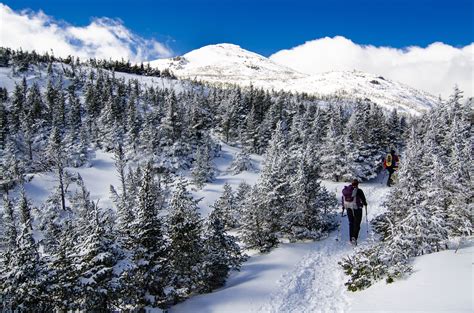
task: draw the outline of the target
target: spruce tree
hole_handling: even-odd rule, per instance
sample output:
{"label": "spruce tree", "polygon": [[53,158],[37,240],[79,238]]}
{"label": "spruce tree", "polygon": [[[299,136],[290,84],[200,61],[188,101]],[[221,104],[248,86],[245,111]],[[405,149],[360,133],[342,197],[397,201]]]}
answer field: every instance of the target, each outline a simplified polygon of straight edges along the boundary
{"label": "spruce tree", "polygon": [[166,307],[165,288],[169,279],[167,258],[168,244],[164,237],[163,229],[163,225],[159,216],[163,203],[163,192],[160,186],[156,181],[151,162],[148,162],[144,170],[143,177],[139,188],[137,198],[137,210],[135,219],[131,225],[131,230],[130,234],[132,241],[132,258],[134,265],[132,272],[134,279],[134,291],[139,294],[137,306],[142,307],[148,305]]}
{"label": "spruce tree", "polygon": [[10,300],[10,293],[12,292],[12,288],[10,279],[12,278],[10,273],[16,265],[15,263],[15,259],[18,249],[17,240],[18,236],[13,209],[13,204],[5,193],[3,197],[3,210],[0,222],[0,302],[2,310],[13,309],[7,307]]}
{"label": "spruce tree", "polygon": [[277,127],[267,150],[264,165],[258,185],[258,190],[261,195],[259,208],[264,217],[265,222],[267,227],[277,236],[282,229],[282,218],[289,209],[290,205],[290,198],[291,190],[290,183],[287,178],[293,174],[294,159],[290,158],[287,150],[288,146],[286,128],[284,123],[280,122]]}
{"label": "spruce tree", "polygon": [[66,174],[65,167],[67,163],[65,159],[63,141],[61,137],[61,133],[57,127],[53,127],[51,131],[48,143],[48,146],[45,153],[45,157],[47,168],[51,168],[56,171],[59,185],[58,188],[60,192],[61,201],[62,209],[66,211],[65,194],[65,178]]}
{"label": "spruce tree", "polygon": [[20,219],[17,243],[17,247],[15,255],[10,262],[10,270],[7,274],[3,286],[3,296],[6,300],[7,308],[14,310],[25,310],[34,307],[39,310],[43,310],[47,308],[47,299],[42,297],[46,295],[44,288],[45,288],[46,272],[44,261],[38,251],[38,246],[33,237],[33,233],[31,211],[31,206],[26,197],[24,189],[22,188],[19,201],[16,209],[19,213]]}
{"label": "spruce tree", "polygon": [[254,186],[252,190],[243,205],[242,209],[241,226],[239,230],[239,236],[246,248],[252,248],[257,249],[261,252],[268,252],[270,249],[278,244],[278,240],[277,235],[273,229],[272,224],[268,223],[267,218],[266,209],[261,200],[263,196],[258,188]]}
{"label": "spruce tree", "polygon": [[323,179],[324,178],[336,181],[341,181],[348,171],[347,160],[347,154],[343,135],[340,126],[340,115],[333,115],[330,120],[327,133],[322,147],[321,158],[322,165],[321,166]]}
{"label": "spruce tree", "polygon": [[240,269],[240,265],[247,257],[243,255],[235,237],[227,234],[225,230],[225,218],[221,209],[215,208],[211,213],[206,221],[204,229],[204,252],[205,250],[204,266],[206,274],[204,291],[211,291],[223,285],[230,271]]}
{"label": "spruce tree", "polygon": [[47,263],[48,268],[51,273],[48,282],[48,294],[52,304],[56,310],[63,311],[75,309],[79,309],[78,294],[81,290],[77,285],[78,273],[74,259],[74,248],[77,243],[77,238],[75,228],[72,221],[67,220],[59,224],[51,223],[45,231],[45,239],[43,243],[48,254]]}
{"label": "spruce tree", "polygon": [[113,268],[116,263],[116,258],[113,234],[108,231],[105,225],[107,218],[94,203],[85,221],[84,219],[80,225],[81,231],[81,237],[74,250],[75,258],[74,262],[78,275],[77,287],[79,294],[75,296],[78,298],[78,309],[88,311],[106,311],[112,308],[112,301],[113,293],[111,285],[111,281],[113,276]]}
{"label": "spruce tree", "polygon": [[242,149],[236,156],[229,167],[228,171],[235,175],[245,171],[252,171],[255,169],[254,168],[250,159],[250,156],[248,152],[244,149]]}
{"label": "spruce tree", "polygon": [[0,178],[2,181],[2,188],[6,194],[8,190],[12,188],[17,184],[23,182],[24,179],[25,167],[24,163],[19,154],[19,152],[15,144],[12,140],[8,140],[5,149],[3,150],[2,157],[0,165]]}
{"label": "spruce tree", "polygon": [[191,173],[192,177],[192,181],[200,190],[205,184],[205,183],[209,182],[213,179],[214,175],[211,156],[210,155],[209,147],[204,145],[204,146],[199,147],[196,153],[192,171]]}
{"label": "spruce tree", "polygon": [[131,195],[129,193],[129,188],[126,183],[131,183],[127,180],[126,171],[126,166],[127,164],[122,146],[123,145],[118,145],[115,150],[115,167],[117,171],[119,177],[120,183],[120,195],[113,186],[110,186],[112,197],[115,204],[117,208],[117,217],[118,219],[116,225],[121,234],[128,233],[129,226],[133,219],[132,208],[133,203],[136,199]]}
{"label": "spruce tree", "polygon": [[472,189],[472,182],[471,171],[466,167],[465,162],[469,157],[474,142],[472,135],[468,140],[464,140],[465,135],[462,130],[463,128],[457,117],[454,117],[450,139],[452,150],[449,159],[449,171],[451,175],[447,176],[447,185],[446,189],[450,191],[451,202],[447,214],[447,228],[449,236],[467,236],[471,235],[473,231],[472,224],[472,218],[471,213],[473,209],[473,204],[474,192]]}
{"label": "spruce tree", "polygon": [[223,187],[223,191],[219,199],[215,202],[213,206],[214,210],[218,211],[222,218],[225,228],[228,229],[235,228],[238,224],[238,214],[237,209],[235,205],[235,198],[231,186],[226,182]]}
{"label": "spruce tree", "polygon": [[330,212],[336,207],[337,203],[336,199],[330,195],[324,187],[320,185],[319,166],[317,159],[310,160],[309,156],[311,152],[307,151],[304,156],[300,159],[296,175],[292,182],[291,188],[292,192],[291,196],[292,200],[292,204],[289,210],[285,214],[283,219],[285,222],[283,228],[288,234],[291,240],[308,238],[315,239],[319,239],[329,230],[334,226],[334,222],[330,218]]}
{"label": "spruce tree", "polygon": [[197,201],[192,198],[186,187],[186,183],[182,180],[179,180],[170,203],[168,221],[168,236],[170,240],[169,260],[170,264],[171,281],[170,282],[172,289],[170,296],[173,302],[181,301],[189,296],[194,292],[202,290],[202,285],[205,278],[204,265],[204,254],[202,234],[203,230],[202,220],[198,211]]}

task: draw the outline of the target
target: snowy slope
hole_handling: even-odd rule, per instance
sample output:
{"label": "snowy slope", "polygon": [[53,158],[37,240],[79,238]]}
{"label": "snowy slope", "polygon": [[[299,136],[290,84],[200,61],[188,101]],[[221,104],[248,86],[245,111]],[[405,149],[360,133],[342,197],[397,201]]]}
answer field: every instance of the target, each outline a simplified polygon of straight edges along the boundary
{"label": "snowy slope", "polygon": [[307,77],[307,75],[299,73],[284,66],[279,65],[268,59],[260,55],[243,49],[237,45],[229,44],[218,44],[203,47],[192,51],[182,56],[169,59],[161,59],[150,62],[150,65],[162,69],[168,68],[174,73],[180,77],[193,79],[196,78],[202,80],[220,83],[235,83],[266,80],[275,82],[291,79],[295,79]]}
{"label": "snowy slope", "polygon": [[[14,89],[16,84],[21,84],[24,77],[29,87],[35,83],[39,86],[43,93],[46,88],[48,83],[46,67],[42,65],[40,66],[34,66],[29,71],[18,73],[14,73],[11,67],[0,67],[0,87],[6,88],[11,93]],[[144,86],[153,86],[154,88],[167,89],[172,89],[179,92],[193,88],[189,82],[175,80],[167,78],[148,76],[125,73],[119,72],[115,72],[114,75],[117,79],[132,80],[137,80]],[[52,63],[56,73],[62,73],[62,68],[70,69],[69,65],[62,63]],[[83,70],[83,74],[88,75],[92,68],[85,66],[80,69]],[[69,83],[69,79],[63,76],[63,82],[66,87]]]}
{"label": "snowy slope", "polygon": [[[210,207],[221,195],[223,191],[223,187],[226,182],[231,186],[234,192],[236,191],[239,184],[244,181],[251,185],[255,184],[259,177],[259,172],[263,158],[262,156],[254,154],[250,156],[252,164],[255,170],[250,172],[246,171],[236,175],[229,173],[228,169],[236,155],[239,153],[240,149],[233,147],[221,142],[222,149],[219,156],[213,160],[214,166],[216,173],[214,180],[210,183],[208,183],[200,190],[191,190],[191,192],[196,199],[202,199],[198,204],[201,210],[201,214],[206,216],[211,212]],[[188,172],[188,177],[191,177]]]}
{"label": "snowy slope", "polygon": [[473,285],[474,277],[473,264],[474,246],[472,242],[466,244],[455,254],[453,250],[444,251],[419,257],[414,260],[414,272],[408,279],[389,284],[378,282],[368,289],[351,295],[351,312],[367,312],[369,309],[376,312],[461,312],[474,312],[474,292]]}
{"label": "snowy slope", "polygon": [[[267,254],[253,256],[249,261],[243,264],[241,271],[232,275],[224,287],[210,294],[196,296],[172,308],[171,313],[202,312],[224,312],[228,313],[253,312],[343,312],[350,311],[350,294],[344,285],[346,278],[338,264],[342,257],[351,253],[353,249],[348,242],[348,228],[347,217],[342,217],[340,230],[334,232],[326,239],[316,242],[285,244]],[[378,180],[360,185],[365,192],[369,206],[369,220],[384,211],[381,205],[389,189]],[[339,195],[345,183],[337,183],[325,181],[324,185],[331,191]],[[367,224],[363,221],[359,240],[363,245],[367,240]]]}
{"label": "snowy slope", "polygon": [[436,103],[437,99],[433,96],[400,83],[392,81],[376,75],[354,71],[347,71],[331,72],[314,75],[304,74],[278,64],[271,60],[255,53],[243,49],[237,45],[229,44],[218,44],[206,46],[188,53],[182,56],[169,59],[162,59],[150,62],[151,65],[162,70],[168,68],[178,77],[201,80],[219,84],[224,83],[236,84],[244,86],[252,85],[266,89],[283,90],[295,92],[302,92],[319,96],[324,96],[336,94],[344,98],[367,98],[389,109],[396,108],[402,112],[417,114],[428,109]]}
{"label": "snowy slope", "polygon": [[[380,282],[365,291],[354,293],[347,291],[344,284],[347,279],[337,263],[342,257],[351,253],[353,248],[347,241],[348,228],[347,217],[342,217],[340,230],[330,234],[328,238],[317,242],[298,243],[294,244],[286,243],[266,254],[258,254],[250,250],[251,259],[244,263],[240,272],[233,272],[225,286],[211,293],[196,296],[171,308],[170,312],[301,312],[404,312],[416,310],[420,312],[471,312],[473,295],[472,282],[472,246],[468,244],[455,255],[452,250],[417,258],[414,263],[415,273],[406,279],[390,285]],[[204,198],[200,204],[202,215],[207,215],[210,205],[220,196],[224,182],[229,182],[234,188],[242,179],[253,185],[259,176],[259,172],[247,172],[237,175],[230,175],[226,170],[240,149],[223,144],[221,154],[213,161],[218,171],[215,181],[204,186],[202,190],[192,192],[196,198]],[[93,200],[99,200],[102,207],[111,207],[109,184],[119,185],[111,154],[98,151],[91,161],[91,167],[67,170],[80,173],[89,189]],[[381,182],[381,176],[374,181],[361,184],[369,202],[368,215],[369,220],[385,211],[381,205],[390,190]],[[58,185],[53,173],[36,174],[26,186],[27,193],[37,205]],[[324,181],[324,185],[332,192],[339,194],[344,184]],[[367,238],[367,225],[364,217],[359,240],[362,246],[372,237]],[[252,155],[254,166],[259,169],[262,161],[261,157]]]}
{"label": "snowy slope", "polygon": [[[95,151],[95,156],[91,161],[90,167],[72,168],[66,168],[67,171],[74,174],[79,173],[82,177],[90,193],[91,200],[95,201],[99,201],[99,205],[104,208],[112,208],[113,204],[110,198],[110,185],[119,186],[120,182],[114,165],[113,154],[99,151]],[[31,181],[24,186],[28,197],[32,200],[34,205],[38,205],[45,201],[50,194],[58,186],[58,182],[56,173],[50,172],[31,175]]]}

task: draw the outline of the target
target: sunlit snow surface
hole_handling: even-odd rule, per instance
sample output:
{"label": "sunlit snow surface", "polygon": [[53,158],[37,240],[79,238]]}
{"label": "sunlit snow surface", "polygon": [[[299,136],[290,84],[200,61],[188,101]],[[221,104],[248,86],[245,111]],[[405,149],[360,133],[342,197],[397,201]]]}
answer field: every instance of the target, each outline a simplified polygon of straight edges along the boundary
{"label": "sunlit snow surface", "polygon": [[[354,249],[348,242],[348,227],[346,217],[341,219],[341,230],[332,232],[328,238],[317,242],[298,243],[294,244],[285,243],[267,254],[259,254],[254,251],[249,251],[251,258],[243,264],[241,271],[232,273],[225,286],[211,293],[196,296],[172,308],[171,312],[302,312],[472,312],[473,284],[472,259],[473,247],[466,243],[456,254],[451,250],[416,258],[414,262],[415,272],[408,278],[388,285],[381,281],[365,291],[354,293],[346,291],[344,283],[347,279],[337,264],[342,257],[351,253]],[[220,156],[213,161],[218,171],[214,182],[193,193],[196,198],[204,197],[200,204],[203,215],[207,215],[210,206],[220,195],[224,183],[228,181],[234,189],[243,179],[253,185],[258,178],[258,172],[245,172],[234,176],[226,171],[239,149],[223,144]],[[90,168],[68,169],[80,173],[84,179],[94,200],[100,199],[100,205],[106,207],[112,205],[109,196],[109,184],[119,185],[111,154],[97,151]],[[382,182],[383,175],[375,180],[360,185],[366,194],[369,205],[368,210],[369,220],[384,211],[381,205],[389,190]],[[46,198],[48,194],[57,185],[54,176],[46,173],[35,176],[31,182],[26,185],[28,196],[38,203]],[[330,192],[339,194],[344,183],[324,182]],[[367,243],[367,225],[364,216],[359,241],[362,246]],[[255,168],[260,169],[263,157],[251,155]]]}
{"label": "sunlit snow surface", "polygon": [[[285,243],[267,254],[258,254],[253,251],[247,252],[252,256],[242,267],[241,272],[233,272],[224,287],[209,294],[196,296],[172,308],[171,312],[365,312],[472,312],[473,286],[472,262],[473,248],[468,243],[455,254],[451,250],[416,258],[414,262],[415,272],[408,278],[390,285],[380,282],[365,291],[355,293],[347,292],[343,283],[347,280],[337,263],[344,256],[352,252],[352,248],[348,243],[347,219],[343,217],[340,232],[336,231],[323,241],[293,244]],[[243,59],[247,69],[244,74],[252,78],[245,82],[292,90],[316,87],[318,93],[333,92],[341,82],[356,95],[363,96],[369,92],[374,102],[383,104],[385,100],[377,100],[375,89],[380,89],[380,96],[395,101],[401,98],[411,101],[414,106],[406,108],[406,112],[417,112],[422,110],[427,95],[410,91],[409,87],[382,79],[370,74],[354,72],[345,72],[321,74],[321,78],[305,76],[274,64],[262,65],[268,61],[250,53]],[[250,156],[256,171],[233,175],[226,171],[240,149],[223,144],[220,156],[213,160],[217,171],[215,180],[200,190],[191,190],[195,198],[203,198],[199,204],[203,217],[209,213],[209,207],[220,195],[226,181],[235,189],[242,180],[253,185],[257,181],[263,158],[255,155]],[[109,190],[110,185],[120,186],[111,154],[97,151],[89,167],[67,169],[71,172],[81,174],[91,194],[91,198],[104,208],[112,207]],[[56,177],[51,173],[34,174],[25,187],[28,196],[37,207],[57,186]],[[369,220],[383,212],[381,205],[389,190],[382,183],[381,178],[359,186],[365,191],[369,204]],[[116,73],[117,77],[135,78],[146,84],[164,88],[183,88],[171,80]],[[13,76],[9,68],[0,68],[0,85],[11,91],[16,83],[20,83],[23,76]],[[38,81],[43,89],[47,81],[34,72],[25,74],[28,85]],[[323,182],[329,191],[339,194],[344,183]],[[367,244],[367,229],[364,217],[361,231],[360,244]],[[381,84],[370,83],[366,89],[367,79],[377,79]],[[272,81],[268,79],[269,73],[277,79]],[[236,68],[237,74],[242,73],[242,69]],[[192,57],[198,60],[199,54]]]}
{"label": "sunlit snow surface", "polygon": [[366,73],[358,71],[337,71],[310,75],[301,73],[277,63],[269,59],[233,44],[217,44],[203,47],[192,51],[180,57],[168,59],[162,59],[150,62],[151,66],[161,69],[170,69],[176,76],[189,79],[195,79],[218,84],[226,83],[244,86],[254,85],[253,86],[269,90],[282,90],[294,92],[302,92],[314,95],[325,96],[336,94],[345,99],[366,98],[389,110],[396,108],[401,112],[416,114],[425,111],[437,103],[438,99],[432,95],[398,82],[389,80],[374,73]]}

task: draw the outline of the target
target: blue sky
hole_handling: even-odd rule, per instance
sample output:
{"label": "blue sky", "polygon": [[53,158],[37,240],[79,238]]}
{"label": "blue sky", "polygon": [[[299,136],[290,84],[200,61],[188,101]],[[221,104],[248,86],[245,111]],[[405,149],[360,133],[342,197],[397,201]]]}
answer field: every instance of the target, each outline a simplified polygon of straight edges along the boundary
{"label": "blue sky", "polygon": [[85,26],[95,17],[119,18],[128,29],[145,38],[153,38],[168,45],[177,54],[182,54],[199,47],[209,44],[227,42],[238,44],[247,49],[267,56],[282,49],[293,47],[317,38],[340,35],[350,39],[356,43],[400,48],[415,45],[423,47],[438,41],[457,47],[469,44],[473,41],[473,0],[447,0],[443,1],[413,0],[355,0],[351,1],[331,0],[321,1],[279,0],[273,1],[265,0],[257,1],[245,0],[165,1],[137,0],[133,1],[111,0],[102,1],[98,0],[52,0],[48,1],[8,0],[2,2],[16,11],[23,9],[42,10],[48,15],[76,26]]}

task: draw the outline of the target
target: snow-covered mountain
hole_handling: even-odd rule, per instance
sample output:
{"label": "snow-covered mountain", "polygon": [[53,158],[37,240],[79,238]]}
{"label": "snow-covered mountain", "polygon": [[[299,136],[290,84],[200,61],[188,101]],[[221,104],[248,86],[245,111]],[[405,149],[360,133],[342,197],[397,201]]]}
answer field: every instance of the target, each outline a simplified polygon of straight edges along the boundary
{"label": "snow-covered mountain", "polygon": [[322,96],[332,95],[336,94],[344,98],[367,98],[388,109],[396,108],[400,111],[412,114],[418,114],[430,108],[437,102],[437,98],[428,93],[415,89],[401,83],[389,80],[377,75],[355,71],[346,71],[330,72],[313,75],[304,74],[279,64],[263,56],[246,50],[234,44],[218,44],[203,47],[178,57],[167,59],[161,59],[150,62],[150,65],[162,70],[168,68],[179,78],[196,79],[213,83],[235,84],[243,86],[253,85],[261,88],[299,92]]}
{"label": "snow-covered mountain", "polygon": [[182,56],[168,59],[161,59],[150,62],[150,65],[163,69],[168,68],[179,77],[192,79],[196,78],[202,80],[213,82],[231,83],[240,84],[247,84],[258,81],[267,81],[270,83],[306,78],[308,75],[300,73],[296,71],[276,63],[258,54],[246,50],[234,44],[218,44],[203,47],[192,51]]}

